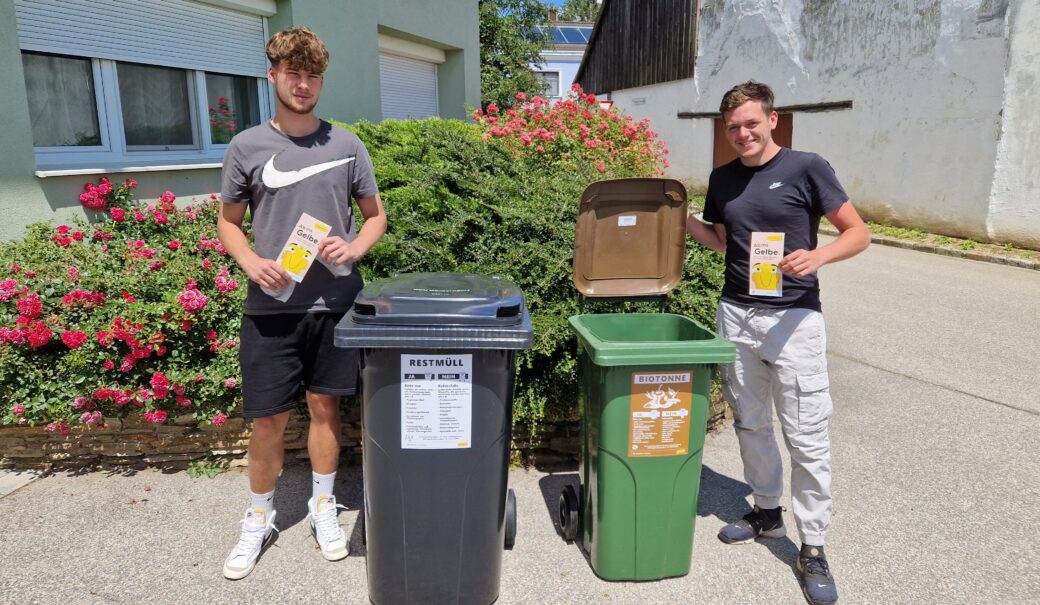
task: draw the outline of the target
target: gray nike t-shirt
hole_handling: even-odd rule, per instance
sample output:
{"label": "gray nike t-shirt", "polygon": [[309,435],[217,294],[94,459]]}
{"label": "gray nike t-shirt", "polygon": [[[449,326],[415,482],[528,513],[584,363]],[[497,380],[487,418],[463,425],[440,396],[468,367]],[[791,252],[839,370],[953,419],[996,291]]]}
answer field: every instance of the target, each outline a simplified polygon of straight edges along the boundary
{"label": "gray nike t-shirt", "polygon": [[[331,226],[330,234],[352,242],[356,236],[353,201],[374,196],[378,193],[370,157],[362,142],[355,134],[322,120],[316,132],[303,137],[291,137],[273,127],[269,121],[236,134],[229,145],[224,158],[221,195],[223,203],[248,203],[251,215],[254,251],[262,258],[276,259],[302,214],[306,213]],[[317,257],[301,283],[295,285],[291,295],[284,303],[267,294],[255,282],[249,281],[245,310],[247,314],[303,313],[347,311],[363,285],[361,277],[349,264],[329,268]]]}

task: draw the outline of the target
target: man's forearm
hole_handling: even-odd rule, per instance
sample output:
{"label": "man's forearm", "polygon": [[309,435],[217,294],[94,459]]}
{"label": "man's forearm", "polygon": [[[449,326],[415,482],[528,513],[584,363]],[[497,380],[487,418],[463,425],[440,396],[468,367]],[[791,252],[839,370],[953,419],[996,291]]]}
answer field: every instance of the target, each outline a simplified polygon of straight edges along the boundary
{"label": "man's forearm", "polygon": [[687,214],[686,227],[688,233],[697,241],[701,244],[714,250],[721,253],[725,253],[725,243],[720,240],[718,234],[713,227],[696,218],[691,214]]}
{"label": "man's forearm", "polygon": [[840,233],[834,241],[818,249],[821,256],[822,264],[827,264],[847,259],[857,255],[868,247],[871,239],[869,229],[864,225],[856,225]]}
{"label": "man's forearm", "polygon": [[241,227],[227,221],[219,221],[217,227],[218,238],[228,253],[245,272],[247,264],[254,264],[259,257],[253,250],[250,245],[247,236],[242,232]]}
{"label": "man's forearm", "polygon": [[368,252],[379,240],[385,233],[387,226],[387,220],[385,214],[381,214],[366,220],[359,231],[353,243],[360,251],[362,256]]}

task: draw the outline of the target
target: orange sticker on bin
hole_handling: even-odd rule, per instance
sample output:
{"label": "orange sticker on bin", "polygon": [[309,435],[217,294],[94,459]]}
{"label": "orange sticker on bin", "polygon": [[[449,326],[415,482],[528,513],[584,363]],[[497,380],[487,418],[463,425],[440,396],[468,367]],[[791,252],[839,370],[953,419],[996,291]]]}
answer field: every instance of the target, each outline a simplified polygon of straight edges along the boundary
{"label": "orange sticker on bin", "polygon": [[629,457],[648,457],[686,455],[689,451],[690,420],[693,382],[693,369],[667,372],[633,372],[630,405]]}

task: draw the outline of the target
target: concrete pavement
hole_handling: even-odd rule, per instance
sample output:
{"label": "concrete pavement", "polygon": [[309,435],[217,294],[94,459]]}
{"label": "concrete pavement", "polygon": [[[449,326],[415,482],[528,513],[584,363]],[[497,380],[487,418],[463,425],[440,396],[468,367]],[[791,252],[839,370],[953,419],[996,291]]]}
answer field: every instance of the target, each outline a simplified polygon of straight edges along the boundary
{"label": "concrete pavement", "polygon": [[[1040,600],[1039,559],[1030,529],[1038,525],[1040,494],[1040,405],[1040,374],[1035,371],[1040,342],[1034,306],[1040,292],[1039,272],[874,246],[862,256],[822,270],[835,414],[832,420],[835,516],[827,547],[843,603],[951,603],[1036,602]],[[275,498],[281,535],[248,578],[232,583],[220,577],[221,562],[236,538],[247,483],[244,471],[236,469],[212,479],[163,472],[59,474],[39,479],[0,499],[0,603],[234,603],[307,602],[367,603],[364,550],[354,523],[361,496],[360,468],[343,469],[337,480],[337,494],[352,510],[341,515],[357,556],[329,564],[315,550],[304,518],[309,479],[307,467],[287,467]],[[613,583],[596,579],[579,547],[565,544],[555,533],[553,519],[559,486],[578,477],[574,468],[554,473],[514,470],[509,479],[518,496],[519,523],[516,548],[504,554],[500,603],[804,603],[791,565],[797,553],[796,536],[733,547],[716,540],[717,529],[747,511],[747,495],[735,437],[730,427],[707,437],[691,573],[683,578],[644,583]]]}

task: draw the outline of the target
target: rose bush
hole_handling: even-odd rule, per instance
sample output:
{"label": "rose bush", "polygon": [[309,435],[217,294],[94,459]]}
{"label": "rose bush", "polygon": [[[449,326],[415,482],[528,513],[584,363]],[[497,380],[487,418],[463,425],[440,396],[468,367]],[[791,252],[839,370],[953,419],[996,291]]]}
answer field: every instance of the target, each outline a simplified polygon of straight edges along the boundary
{"label": "rose bush", "polygon": [[2,423],[47,424],[49,429],[66,433],[71,425],[103,426],[105,417],[133,413],[160,424],[172,416],[191,414],[200,422],[222,423],[239,401],[237,351],[237,332],[244,293],[243,278],[214,235],[217,203],[213,198],[178,207],[173,194],[166,191],[154,205],[134,201],[135,180],[116,184],[103,177],[98,184],[88,183],[79,199],[96,222],[79,219],[55,227],[46,223],[32,224],[22,239],[0,245],[0,390],[4,395],[0,416]]}
{"label": "rose bush", "polygon": [[637,121],[615,108],[603,109],[594,95],[584,94],[579,84],[574,83],[566,99],[553,103],[536,95],[529,100],[524,93],[519,93],[514,107],[500,108],[491,103],[485,111],[477,108],[472,117],[483,129],[485,138],[497,139],[511,148],[528,162],[584,174],[594,169],[601,174],[623,172],[642,176],[661,175],[670,166],[665,142],[657,138],[658,134],[649,128],[649,118]]}

